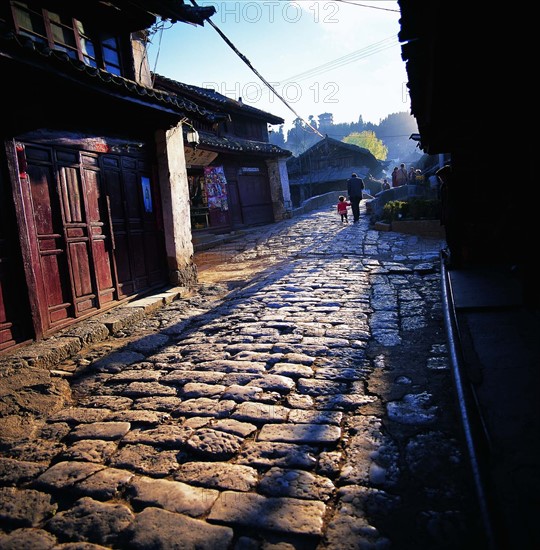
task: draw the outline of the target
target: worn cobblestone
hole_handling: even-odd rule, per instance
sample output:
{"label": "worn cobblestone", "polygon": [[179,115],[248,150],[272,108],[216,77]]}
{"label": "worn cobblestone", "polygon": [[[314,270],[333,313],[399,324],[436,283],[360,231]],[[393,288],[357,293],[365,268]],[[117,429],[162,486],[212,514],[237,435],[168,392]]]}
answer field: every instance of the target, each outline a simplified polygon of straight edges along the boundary
{"label": "worn cobblestone", "polygon": [[197,517],[208,513],[219,494],[217,490],[195,487],[181,482],[147,477],[135,477],[131,481],[127,489],[130,494],[130,500],[135,507],[158,507],[173,512],[182,513],[192,517]]}
{"label": "worn cobblestone", "polygon": [[223,524],[244,526],[272,531],[284,532],[289,534],[318,535],[322,534],[323,518],[326,508],[322,502],[316,501],[306,501],[284,497],[280,498],[266,497],[252,493],[238,493],[224,490],[220,495],[208,518],[209,522],[218,522]]}
{"label": "worn cobblestone", "polygon": [[[440,305],[438,270],[440,240],[371,230],[364,214],[359,224],[338,225],[332,212],[325,210],[248,231],[237,240],[194,255],[200,273],[197,293],[164,300],[157,310],[149,299],[146,306],[122,307],[92,324],[88,338],[74,327],[68,337],[90,345],[55,367],[55,373],[34,372],[29,390],[15,377],[0,397],[0,548],[148,550],[152,548],[227,550],[339,550],[367,548],[406,550],[462,550],[464,541],[478,540],[478,511],[472,490],[453,392]],[[10,373],[20,373],[39,357],[39,352],[15,356]],[[114,337],[103,340],[104,326]]]}

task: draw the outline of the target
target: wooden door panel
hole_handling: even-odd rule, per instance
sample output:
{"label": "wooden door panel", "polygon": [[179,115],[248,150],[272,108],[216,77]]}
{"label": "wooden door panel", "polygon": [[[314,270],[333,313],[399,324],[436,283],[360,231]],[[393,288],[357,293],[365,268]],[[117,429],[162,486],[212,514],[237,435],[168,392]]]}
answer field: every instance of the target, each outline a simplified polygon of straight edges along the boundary
{"label": "wooden door panel", "polygon": [[131,228],[136,229],[140,227],[142,223],[142,215],[140,201],[141,192],[137,174],[136,172],[124,171],[122,175],[123,177],[124,194],[126,203],[126,214]]}
{"label": "wooden door panel", "polygon": [[[112,241],[109,233],[110,229],[107,224],[108,218],[108,211],[105,197],[102,192],[99,174],[96,170],[85,169],[83,179],[86,202],[87,219],[93,267],[97,285],[98,303],[100,307],[114,300],[117,296],[117,292],[113,270],[113,263],[111,258],[112,250]],[[85,156],[82,163],[93,165],[97,163],[93,157]]]}
{"label": "wooden door panel", "polygon": [[46,166],[34,166],[29,164],[27,169],[30,182],[30,193],[32,201],[34,215],[33,220],[38,237],[46,238],[46,236],[55,233],[53,220],[54,216],[57,211],[56,205],[52,203],[49,191],[50,183],[54,181],[50,168]]}
{"label": "wooden door panel", "polygon": [[[143,208],[141,208],[141,189],[137,173],[128,169],[124,169],[123,174],[123,185],[126,208],[126,212],[128,232],[128,243],[130,251],[130,256],[135,291],[139,291],[148,287],[148,282],[146,260],[146,251],[144,245],[144,239],[143,228],[144,224],[143,213]],[[134,159],[124,159],[123,164],[124,168],[135,168],[137,165],[129,161]]]}
{"label": "wooden door panel", "polygon": [[122,180],[120,170],[120,162],[118,158],[108,155],[102,158],[102,169],[101,173],[105,184],[105,191],[109,199],[111,221],[115,244],[114,249],[113,258],[117,279],[117,286],[120,299],[134,293],[134,283],[132,271],[128,232],[125,211],[125,205]]}
{"label": "wooden door panel", "polygon": [[40,249],[41,264],[43,276],[43,285],[45,289],[45,296],[42,297],[46,300],[46,312],[48,323],[46,328],[51,328],[56,324],[72,316],[72,312],[71,301],[67,295],[69,288],[69,279],[66,275],[64,258],[66,253],[60,248],[48,250]]}
{"label": "wooden door panel", "polygon": [[94,266],[98,282],[99,294],[99,302],[103,305],[113,301],[117,295],[117,291],[115,287],[111,270],[111,264],[105,240],[104,238],[100,239],[94,237],[92,243],[94,254]]}
{"label": "wooden door panel", "polygon": [[268,179],[262,175],[238,175],[238,185],[244,223],[248,224],[261,223],[270,223],[274,221],[273,212],[273,208]]}
{"label": "wooden door panel", "polygon": [[[94,278],[91,256],[89,232],[85,214],[85,201],[87,197],[82,188],[81,173],[77,163],[73,166],[64,166],[59,169],[59,182],[62,199],[63,221],[72,287],[72,297],[74,308],[74,316],[78,317],[86,313],[92,308],[96,309],[100,306],[97,301],[97,290]],[[74,151],[72,161],[78,163],[78,155]]]}
{"label": "wooden door panel", "polygon": [[[102,174],[105,179],[107,192],[110,198],[111,214],[115,243],[114,258],[118,279],[118,285],[121,297],[142,291],[155,284],[165,282],[166,276],[162,235],[156,230],[157,224],[155,206],[156,201],[151,201],[152,207],[145,207],[142,181],[152,184],[146,163],[127,157],[120,158],[108,154],[103,160]],[[156,235],[151,238],[154,242],[149,244],[148,235]]]}
{"label": "wooden door panel", "polygon": [[153,233],[145,232],[144,237],[144,247],[146,251],[146,255],[148,268],[148,281],[150,285],[152,285],[163,280],[163,269],[161,268],[162,264],[161,260],[163,251],[157,231]]}
{"label": "wooden door panel", "polygon": [[[143,279],[146,279],[146,252],[144,244],[144,235],[142,231],[138,230],[137,232],[133,231],[130,233],[132,249],[139,252],[133,256],[133,265],[135,277],[139,282]],[[142,285],[138,284],[138,288]]]}
{"label": "wooden door panel", "polygon": [[85,297],[89,297],[94,296],[89,257],[88,245],[87,241],[81,241],[79,242],[72,242],[68,244],[70,252],[71,268],[74,285],[74,292],[76,300],[85,300]]}
{"label": "wooden door panel", "polygon": [[28,162],[27,171],[28,177],[24,182],[29,185],[29,193],[34,214],[33,221],[35,238],[37,243],[38,260],[41,265],[40,272],[42,276],[41,294],[42,312],[49,328],[74,315],[70,293],[69,274],[67,261],[66,248],[62,233],[60,210],[56,193],[56,186],[51,165],[34,164],[34,159],[43,160],[43,150],[27,147],[26,154]]}
{"label": "wooden door panel", "polygon": [[81,199],[81,185],[79,179],[79,171],[75,168],[64,168],[62,172],[61,188],[63,211],[64,209],[64,220],[68,223],[81,223],[84,221],[83,212],[83,207]]}
{"label": "wooden door panel", "polygon": [[[134,284],[131,272],[131,268],[129,256],[129,249],[126,231],[122,233],[115,233],[115,241],[116,245],[114,253],[114,257],[116,266],[118,281],[118,289],[120,297],[125,297],[134,293]],[[116,230],[117,225],[115,225]]]}

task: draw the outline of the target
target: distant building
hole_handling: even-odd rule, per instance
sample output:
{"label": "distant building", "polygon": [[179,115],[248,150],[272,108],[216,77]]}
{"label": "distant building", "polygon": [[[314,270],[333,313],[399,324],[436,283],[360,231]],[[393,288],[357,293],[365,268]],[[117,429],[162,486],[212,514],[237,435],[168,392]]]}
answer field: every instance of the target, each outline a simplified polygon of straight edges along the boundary
{"label": "distant building", "polygon": [[[346,187],[346,181],[354,171],[361,177],[366,179],[381,177],[385,164],[380,161],[367,149],[331,138],[326,137],[297,157],[289,159],[287,165],[289,176],[289,184],[293,206],[297,207],[308,198],[334,191],[343,191]],[[381,188],[379,187],[373,192],[378,192]]]}
{"label": "distant building", "polygon": [[229,98],[213,90],[183,83],[155,74],[154,87],[194,102],[217,115],[217,120],[213,122],[206,121],[200,117],[193,122],[199,138],[197,146],[190,146],[187,137],[189,129],[185,128],[186,137],[184,151],[190,190],[190,207],[192,230],[222,230],[278,221],[290,215],[291,205],[287,175],[286,161],[293,153],[269,142],[268,125],[284,124],[282,118],[245,104],[240,100]]}

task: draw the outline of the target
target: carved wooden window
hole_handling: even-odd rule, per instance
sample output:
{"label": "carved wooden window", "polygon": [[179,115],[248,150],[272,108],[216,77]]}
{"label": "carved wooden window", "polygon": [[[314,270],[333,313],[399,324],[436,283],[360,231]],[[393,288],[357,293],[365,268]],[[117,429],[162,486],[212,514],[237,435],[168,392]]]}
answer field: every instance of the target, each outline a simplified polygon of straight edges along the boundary
{"label": "carved wooden window", "polygon": [[31,5],[25,2],[15,1],[11,3],[12,7],[13,20],[17,33],[29,38],[35,42],[44,44],[53,49],[65,52],[71,59],[78,60],[89,66],[104,69],[113,74],[122,75],[122,69],[119,38],[109,35],[98,34],[87,28],[84,23],[64,14],[57,13]]}

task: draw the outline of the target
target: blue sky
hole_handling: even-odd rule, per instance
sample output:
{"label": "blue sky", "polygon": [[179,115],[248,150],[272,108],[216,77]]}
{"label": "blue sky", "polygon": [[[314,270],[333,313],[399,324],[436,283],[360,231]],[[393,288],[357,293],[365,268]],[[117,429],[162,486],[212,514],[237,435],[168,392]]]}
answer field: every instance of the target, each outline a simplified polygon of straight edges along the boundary
{"label": "blue sky", "polygon": [[286,101],[292,110],[267,89],[265,85],[207,22],[203,27],[179,23],[165,23],[162,30],[152,36],[149,51],[150,69],[171,79],[203,87],[211,87],[230,98],[241,97],[245,103],[283,118],[287,130],[297,114],[304,119],[327,112],[333,113],[335,122],[354,122],[361,115],[364,121],[377,123],[391,113],[411,111],[406,88],[407,77],[397,38],[399,27],[399,7],[395,0],[362,1],[358,0],[301,0],[293,2],[279,0],[201,1],[197,5],[213,5],[218,10],[211,20]]}

